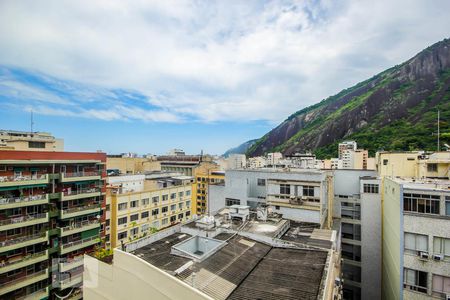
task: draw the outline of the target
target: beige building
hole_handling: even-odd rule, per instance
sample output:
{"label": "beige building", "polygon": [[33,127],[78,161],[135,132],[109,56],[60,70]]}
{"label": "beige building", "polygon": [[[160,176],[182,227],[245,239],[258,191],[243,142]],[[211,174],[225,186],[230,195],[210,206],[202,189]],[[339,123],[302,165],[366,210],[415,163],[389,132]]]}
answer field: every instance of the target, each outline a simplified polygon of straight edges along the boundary
{"label": "beige building", "polygon": [[358,149],[354,150],[352,149],[350,150],[343,150],[342,153],[342,168],[345,169],[355,169],[364,170],[368,169],[368,150]]}
{"label": "beige building", "polygon": [[433,178],[446,179],[450,178],[449,168],[450,166],[450,152],[445,152],[425,153],[421,151],[416,151],[412,152],[377,152],[376,157],[376,164],[379,175],[384,177],[385,176],[396,177],[394,176],[404,177],[427,178]]}
{"label": "beige building", "polygon": [[146,180],[143,189],[137,189],[134,191],[124,190],[122,186],[110,186],[110,191],[107,203],[110,203],[110,229],[110,246],[113,248],[149,234],[161,229],[190,219],[192,215],[192,186],[193,178],[186,176],[174,176],[172,177],[156,178],[152,180]]}
{"label": "beige building", "polygon": [[123,157],[107,156],[107,170],[119,170],[120,174],[137,174],[141,173],[142,174],[148,171],[154,171],[161,170],[161,166],[159,161],[158,161],[153,158]]}
{"label": "beige building", "polygon": [[9,150],[32,151],[53,151],[57,152],[64,151],[64,143],[63,139],[58,139],[53,136],[49,133],[43,132],[30,132],[16,131],[0,130],[0,150]]}

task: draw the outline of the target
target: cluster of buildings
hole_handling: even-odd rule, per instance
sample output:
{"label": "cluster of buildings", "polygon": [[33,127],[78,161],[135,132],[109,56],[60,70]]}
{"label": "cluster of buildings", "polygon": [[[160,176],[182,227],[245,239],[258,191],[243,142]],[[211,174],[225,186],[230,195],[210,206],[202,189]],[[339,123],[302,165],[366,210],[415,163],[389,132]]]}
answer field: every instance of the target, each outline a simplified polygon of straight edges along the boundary
{"label": "cluster of buildings", "polygon": [[369,158],[366,150],[358,149],[354,141],[339,143],[337,163],[318,160],[311,154],[296,154],[284,157],[279,153],[271,153],[264,157],[246,159],[242,154],[220,159],[206,155],[187,155],[177,148],[162,156],[108,155],[102,152],[86,153],[63,152],[63,142],[43,133],[0,132],[0,299],[139,299],[151,296],[162,299],[450,299],[450,152],[378,152],[374,158]]}

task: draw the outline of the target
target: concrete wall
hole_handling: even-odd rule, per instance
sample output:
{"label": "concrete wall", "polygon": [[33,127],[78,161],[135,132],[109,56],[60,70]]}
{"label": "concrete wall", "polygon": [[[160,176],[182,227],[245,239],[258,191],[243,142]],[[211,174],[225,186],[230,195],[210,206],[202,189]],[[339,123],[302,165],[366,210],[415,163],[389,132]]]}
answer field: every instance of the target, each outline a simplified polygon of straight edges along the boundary
{"label": "concrete wall", "polygon": [[402,206],[400,202],[402,193],[400,185],[386,177],[383,183],[382,193],[383,191],[382,202],[383,219],[382,232],[382,298],[387,300],[396,299],[403,299],[402,291],[403,279],[403,258],[402,254],[403,244],[403,227]]}
{"label": "concrete wall", "polygon": [[[382,268],[381,256],[382,252],[381,241],[381,194],[381,190],[379,194],[369,193],[361,193],[361,279],[361,293],[362,299],[381,299],[381,276]],[[370,179],[368,180],[361,180],[361,191],[364,184],[376,184],[380,185],[380,179]]]}
{"label": "concrete wall", "polygon": [[214,214],[220,210],[221,208],[225,207],[225,185],[209,185],[209,189],[208,202],[207,206],[212,214]]}
{"label": "concrete wall", "polygon": [[318,210],[311,210],[303,209],[291,208],[280,206],[279,209],[276,209],[275,206],[270,206],[273,212],[275,212],[283,214],[283,218],[295,221],[302,222],[309,222],[321,224],[321,220],[320,211]]}
{"label": "concrete wall", "polygon": [[213,299],[208,296],[141,259],[131,254],[115,249],[113,265],[109,265],[89,256],[85,255],[84,266],[83,298],[87,300],[120,300],[143,299],[179,300],[202,299]]}
{"label": "concrete wall", "polygon": [[360,185],[359,178],[365,176],[373,176],[373,177],[377,176],[376,171],[370,170],[351,170],[340,169],[336,170],[333,170],[334,180],[334,195],[347,195],[349,196],[361,193],[360,192]]}

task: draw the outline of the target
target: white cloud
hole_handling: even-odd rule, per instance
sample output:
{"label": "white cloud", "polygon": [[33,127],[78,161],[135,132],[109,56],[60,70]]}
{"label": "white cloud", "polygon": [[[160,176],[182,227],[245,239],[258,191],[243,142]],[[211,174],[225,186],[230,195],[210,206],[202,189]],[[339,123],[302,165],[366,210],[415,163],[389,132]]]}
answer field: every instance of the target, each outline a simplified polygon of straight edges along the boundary
{"label": "white cloud", "polygon": [[[380,1],[231,1],[121,1],[117,0],[63,1],[24,1],[2,0],[0,6],[0,64],[32,69],[60,78],[105,87],[102,91],[111,102],[109,108],[83,107],[89,103],[95,103],[100,98],[97,90],[80,89],[77,109],[70,108],[46,109],[47,113],[82,112],[82,115],[106,120],[131,119],[146,121],[178,122],[187,118],[205,121],[260,119],[278,122],[297,110],[405,60],[427,46],[448,36],[450,2],[443,0],[430,2],[422,0]],[[147,109],[132,103],[116,102],[108,92],[110,87],[136,90],[148,96],[153,107]],[[26,97],[33,92],[37,101],[64,105],[62,97],[49,95],[42,91],[30,91],[28,86],[15,86]],[[12,82],[6,82],[7,94]]]}

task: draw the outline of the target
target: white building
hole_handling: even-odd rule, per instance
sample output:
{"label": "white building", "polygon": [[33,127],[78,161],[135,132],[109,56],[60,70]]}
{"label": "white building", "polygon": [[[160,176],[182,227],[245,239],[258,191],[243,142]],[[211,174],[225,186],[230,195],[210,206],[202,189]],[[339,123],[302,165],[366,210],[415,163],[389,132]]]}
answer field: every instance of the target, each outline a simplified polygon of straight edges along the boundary
{"label": "white building", "polygon": [[246,158],[245,154],[231,154],[227,159],[227,168],[230,169],[241,169],[246,167]]}
{"label": "white building", "polygon": [[339,142],[338,149],[338,158],[341,159],[342,159],[343,155],[343,151],[346,150],[355,150],[357,149],[357,145],[356,141],[345,141],[340,143]]}
{"label": "white building", "polygon": [[143,173],[138,175],[127,175],[115,176],[111,176],[107,178],[107,184],[114,187],[118,187],[119,189],[119,193],[140,192],[144,190],[144,185],[146,177]]}
{"label": "white building", "polygon": [[344,280],[344,299],[381,299],[381,204],[380,179],[376,178],[376,172],[359,170],[334,170],[334,218],[341,218],[341,243],[343,263],[342,269]]}
{"label": "white building", "polygon": [[275,153],[268,153],[267,156],[267,164],[270,165],[275,165],[279,164],[280,161],[283,157],[282,153],[278,152],[273,152]]}
{"label": "white building", "polygon": [[247,166],[250,168],[254,168],[252,169],[258,168],[262,168],[266,166],[267,164],[267,160],[265,157],[259,156],[257,157],[251,157],[247,159]]}

